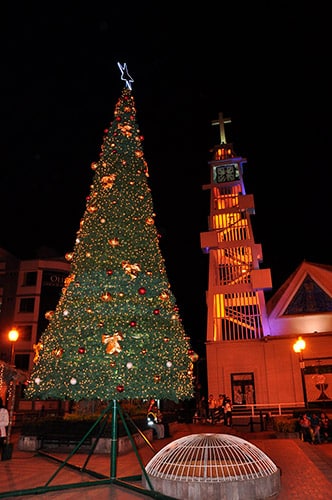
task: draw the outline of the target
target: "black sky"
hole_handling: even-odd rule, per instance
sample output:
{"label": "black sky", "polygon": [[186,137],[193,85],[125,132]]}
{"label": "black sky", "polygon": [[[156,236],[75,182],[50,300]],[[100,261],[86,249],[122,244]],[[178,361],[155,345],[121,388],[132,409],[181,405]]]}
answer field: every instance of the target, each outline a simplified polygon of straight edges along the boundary
{"label": "black sky", "polygon": [[207,257],[200,251],[200,232],[208,229],[208,194],[201,189],[209,180],[209,149],[219,141],[217,129],[210,124],[222,112],[233,120],[225,131],[237,154],[246,158],[245,177],[246,191],[254,195],[256,211],[253,221],[256,242],[263,245],[263,267],[271,267],[274,292],[303,260],[332,265],[330,217],[331,207],[331,66],[330,12],[313,5],[307,8],[279,1],[277,6],[244,6],[239,2],[223,3],[217,9],[207,4],[178,13],[178,3],[157,4],[129,3],[98,2],[82,7],[81,2],[49,4],[3,2],[0,94],[1,98],[0,245],[21,258],[33,258],[41,245],[53,248],[61,255],[72,250],[92,179],[90,164],[98,159],[104,131],[112,120],[114,107],[123,86],[116,61],[126,62],[134,81],[133,92],[137,108],[137,119],[144,138],[144,150],[150,173],[150,182],[168,275],[188,333],[199,340],[205,336],[205,291],[207,287]]}

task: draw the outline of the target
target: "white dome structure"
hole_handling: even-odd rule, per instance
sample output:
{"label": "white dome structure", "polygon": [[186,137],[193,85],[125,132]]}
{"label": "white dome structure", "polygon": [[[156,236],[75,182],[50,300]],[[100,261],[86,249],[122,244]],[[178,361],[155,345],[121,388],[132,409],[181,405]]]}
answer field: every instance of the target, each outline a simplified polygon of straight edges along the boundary
{"label": "white dome structure", "polygon": [[[236,436],[225,434],[202,433],[187,436],[171,442],[158,452],[149,462],[145,468],[148,477],[155,491],[182,500],[193,500],[208,497],[209,500],[236,499],[254,500],[272,498],[280,493],[280,471],[273,461],[258,448],[250,443]],[[146,480],[143,475],[143,485],[147,487]]]}

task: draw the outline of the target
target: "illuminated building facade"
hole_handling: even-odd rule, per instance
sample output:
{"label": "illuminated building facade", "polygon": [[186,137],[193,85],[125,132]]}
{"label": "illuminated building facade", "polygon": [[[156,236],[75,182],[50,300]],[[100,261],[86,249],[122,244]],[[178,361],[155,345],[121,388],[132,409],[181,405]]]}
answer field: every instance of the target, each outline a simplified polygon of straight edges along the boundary
{"label": "illuminated building facade", "polygon": [[[332,385],[332,266],[323,266],[303,262],[296,271],[266,304],[265,291],[273,289],[270,270],[259,268],[263,258],[261,245],[255,242],[250,218],[255,213],[253,196],[246,193],[243,178],[243,167],[247,160],[236,155],[231,144],[226,142],[225,125],[229,121],[220,113],[216,123],[220,130],[220,144],[213,148],[213,159],[209,162],[210,172],[210,183],[202,188],[210,191],[210,212],[208,220],[208,231],[201,233],[201,250],[208,255],[209,261],[208,289],[206,294],[207,316],[206,353],[208,392],[217,395],[223,392],[230,396],[235,404],[255,404],[296,403],[304,400],[298,359],[291,348],[298,335],[306,336],[307,342],[304,357],[304,371],[309,403],[314,402],[319,395],[315,387],[318,376],[324,375],[325,383]],[[325,391],[326,403],[330,398]]]}

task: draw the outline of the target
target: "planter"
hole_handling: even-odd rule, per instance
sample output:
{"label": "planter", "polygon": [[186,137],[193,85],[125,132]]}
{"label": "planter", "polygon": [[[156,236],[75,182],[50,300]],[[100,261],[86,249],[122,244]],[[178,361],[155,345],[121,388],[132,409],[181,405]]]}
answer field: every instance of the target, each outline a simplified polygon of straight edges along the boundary
{"label": "planter", "polygon": [[[18,449],[22,451],[38,451],[41,447],[42,441],[36,436],[20,436],[18,444]],[[99,438],[98,442],[93,452],[97,454],[110,453],[111,447],[111,438]],[[118,449],[118,453],[122,454],[126,453],[132,449],[132,445],[128,436],[125,436],[118,438],[117,443]],[[132,435],[137,447],[142,446],[145,441],[142,436],[138,433]],[[149,441],[153,440],[153,429],[147,429],[143,433]],[[96,439],[94,437],[92,440],[93,445]]]}
{"label": "planter", "polygon": [[41,445],[41,439],[40,439],[36,436],[20,436],[18,443],[18,449],[22,451],[35,451],[40,449]]}
{"label": "planter", "polygon": [[[112,438],[99,438],[93,453],[100,454],[109,454],[111,450],[111,446]],[[130,440],[128,436],[124,436],[117,439],[117,450],[119,455],[126,453],[132,450],[132,445]],[[144,438],[138,433],[132,434],[132,436],[137,447],[141,447],[145,442]],[[153,432],[152,428],[147,430],[143,431],[143,433],[147,439],[151,442],[153,439]],[[96,440],[95,438],[92,439],[93,445]]]}

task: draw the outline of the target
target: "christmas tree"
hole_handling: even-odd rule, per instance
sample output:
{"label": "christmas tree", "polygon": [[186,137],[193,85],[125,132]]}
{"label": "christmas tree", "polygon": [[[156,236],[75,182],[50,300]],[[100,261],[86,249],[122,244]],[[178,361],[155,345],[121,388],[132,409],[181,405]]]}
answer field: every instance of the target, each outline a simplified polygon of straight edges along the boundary
{"label": "christmas tree", "polygon": [[125,65],[119,65],[125,85],[114,111],[114,119],[105,133],[99,160],[92,163],[93,181],[80,224],[73,251],[65,256],[72,266],[55,311],[47,312],[49,323],[35,348],[34,365],[25,395],[27,399],[36,398],[43,399],[52,398],[78,400],[89,399],[110,400],[137,399],[169,399],[175,401],[192,397],[193,356],[167,276],[164,260],[160,251],[151,191],[148,182],[148,165],[144,158],[141,135],[137,124],[135,104],[131,86],[132,80]]}

